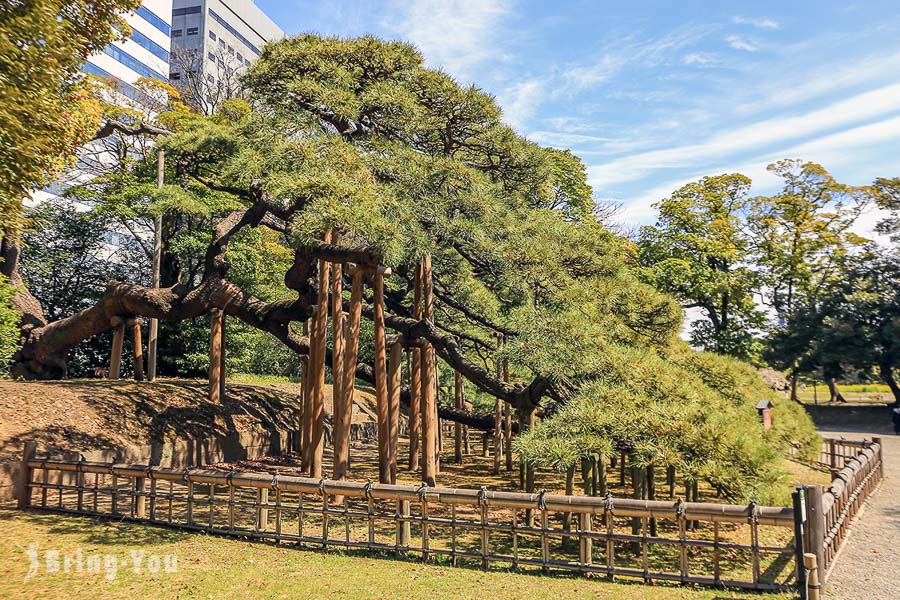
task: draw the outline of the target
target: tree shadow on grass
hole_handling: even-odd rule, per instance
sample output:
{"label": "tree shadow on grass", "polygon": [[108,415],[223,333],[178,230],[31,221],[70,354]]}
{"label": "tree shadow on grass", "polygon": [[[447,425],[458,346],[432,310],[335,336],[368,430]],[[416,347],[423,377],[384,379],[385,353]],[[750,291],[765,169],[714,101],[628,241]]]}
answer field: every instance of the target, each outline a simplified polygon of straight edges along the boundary
{"label": "tree shadow on grass", "polygon": [[[22,511],[0,506],[0,525],[13,519],[24,521],[38,529],[46,529],[46,534],[76,536],[77,540],[67,540],[66,544],[77,544],[111,546],[119,545],[134,546],[151,546],[176,543],[188,539],[191,534],[187,532],[156,526],[133,523],[114,518],[100,518],[81,516],[55,514],[51,512]],[[21,541],[26,544],[29,539]]]}

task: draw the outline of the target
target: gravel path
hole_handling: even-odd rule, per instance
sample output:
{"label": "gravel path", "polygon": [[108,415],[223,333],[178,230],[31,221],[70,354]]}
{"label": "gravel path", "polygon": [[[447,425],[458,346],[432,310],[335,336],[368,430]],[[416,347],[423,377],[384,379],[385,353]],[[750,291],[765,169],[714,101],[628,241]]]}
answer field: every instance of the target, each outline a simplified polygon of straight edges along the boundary
{"label": "gravel path", "polygon": [[833,600],[900,600],[900,436],[895,436],[885,428],[873,427],[871,432],[826,432],[830,436],[837,434],[853,439],[881,435],[884,444],[885,478],[876,492],[867,501],[865,507],[852,526],[851,533],[840,552],[826,587],[826,598]]}

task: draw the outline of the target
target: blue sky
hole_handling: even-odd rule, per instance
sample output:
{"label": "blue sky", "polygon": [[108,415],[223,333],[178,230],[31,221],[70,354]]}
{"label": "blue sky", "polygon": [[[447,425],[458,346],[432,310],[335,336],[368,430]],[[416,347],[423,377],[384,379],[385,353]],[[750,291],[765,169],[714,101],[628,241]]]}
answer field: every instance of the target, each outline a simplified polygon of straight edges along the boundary
{"label": "blue sky", "polygon": [[572,1],[532,2],[517,0],[336,0],[326,1],[256,0],[289,35],[304,32],[353,36],[366,33],[413,42],[424,54],[429,66],[441,67],[463,83],[473,82],[498,98],[507,121],[528,138],[541,144],[572,149],[585,161],[596,198],[617,200],[625,207],[619,218],[631,226],[654,221],[653,204],[681,185],[704,175],[738,171],[753,178],[758,193],[774,192],[779,182],[765,171],[767,163],[786,157],[820,162],[840,180],[855,185],[869,184],[876,176],[900,176],[900,3],[896,0],[857,2]]}

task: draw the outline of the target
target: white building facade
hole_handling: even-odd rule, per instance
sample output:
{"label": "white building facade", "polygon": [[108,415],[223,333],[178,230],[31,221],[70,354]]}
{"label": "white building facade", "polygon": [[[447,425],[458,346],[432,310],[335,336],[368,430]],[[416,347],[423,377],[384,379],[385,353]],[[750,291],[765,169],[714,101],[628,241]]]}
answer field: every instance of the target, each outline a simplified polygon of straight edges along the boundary
{"label": "white building facade", "polygon": [[173,86],[188,88],[198,97],[203,112],[212,112],[217,105],[237,92],[237,78],[242,71],[259,57],[262,48],[267,42],[283,38],[285,34],[252,0],[174,0],[172,15],[171,50],[169,73]]}

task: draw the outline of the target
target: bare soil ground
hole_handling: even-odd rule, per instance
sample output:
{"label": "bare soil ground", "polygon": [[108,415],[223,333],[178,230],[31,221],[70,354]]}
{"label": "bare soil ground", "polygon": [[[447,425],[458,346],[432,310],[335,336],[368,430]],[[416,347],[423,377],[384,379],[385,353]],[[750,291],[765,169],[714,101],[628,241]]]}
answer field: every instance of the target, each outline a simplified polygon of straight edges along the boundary
{"label": "bare soil ground", "polygon": [[260,386],[228,384],[226,399],[220,404],[211,404],[206,399],[206,382],[198,380],[160,379],[153,383],[123,380],[111,381],[97,379],[43,382],[0,381],[0,461],[17,460],[25,440],[35,440],[40,449],[89,450],[121,447],[128,444],[148,444],[150,440],[171,437],[208,437],[249,430],[264,423],[287,429],[296,427],[294,419],[298,411],[297,386],[283,385]]}

